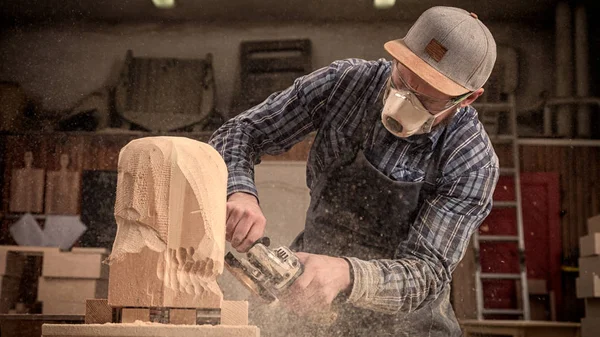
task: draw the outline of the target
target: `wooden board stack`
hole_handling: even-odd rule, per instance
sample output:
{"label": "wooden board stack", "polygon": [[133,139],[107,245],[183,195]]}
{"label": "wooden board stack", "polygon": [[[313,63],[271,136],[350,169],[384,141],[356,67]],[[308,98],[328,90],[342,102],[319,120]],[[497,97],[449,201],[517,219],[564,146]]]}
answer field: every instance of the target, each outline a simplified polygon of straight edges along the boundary
{"label": "wooden board stack", "polygon": [[108,300],[104,301],[88,301],[86,307],[86,325],[43,325],[42,336],[173,336],[258,337],[258,327],[247,325],[248,315],[247,302],[224,302],[222,292],[216,281],[224,266],[227,169],[220,155],[208,144],[181,137],[149,137],[132,141],[122,149],[119,156],[115,216],[118,227],[110,259]]}
{"label": "wooden board stack", "polygon": [[86,300],[96,298],[106,298],[108,290],[108,265],[101,263],[107,256],[107,250],[99,248],[75,248],[70,252],[47,252],[44,256],[42,272],[38,286],[38,301],[42,302],[43,314],[60,315],[84,315],[86,310]]}
{"label": "wooden board stack", "polygon": [[588,219],[587,223],[588,227],[588,235],[580,237],[579,277],[576,281],[577,283],[577,298],[585,298],[585,306],[586,316],[582,319],[581,326],[581,337],[591,337],[600,336],[600,214]]}

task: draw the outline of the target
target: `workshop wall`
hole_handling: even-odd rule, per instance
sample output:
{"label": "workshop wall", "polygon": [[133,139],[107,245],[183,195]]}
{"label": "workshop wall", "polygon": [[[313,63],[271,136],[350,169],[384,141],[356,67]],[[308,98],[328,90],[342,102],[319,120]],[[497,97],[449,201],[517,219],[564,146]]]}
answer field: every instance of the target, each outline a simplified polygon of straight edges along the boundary
{"label": "workshop wall", "polygon": [[[235,23],[230,25],[220,24],[179,24],[163,25],[141,24],[123,24],[115,25],[96,23],[25,28],[6,30],[0,35],[0,80],[19,82],[43,110],[60,111],[67,110],[85,95],[104,86],[111,85],[115,83],[127,50],[131,48],[136,56],[202,58],[209,52],[213,54],[219,110],[232,115],[238,112],[228,112],[235,91],[239,72],[239,46],[241,41],[298,38],[309,38],[312,43],[314,68],[325,66],[334,60],[351,57],[374,59],[387,56],[382,46],[385,41],[403,36],[412,23],[381,22],[377,23],[334,23],[314,24],[294,23],[284,24]],[[544,90],[553,90],[553,28],[538,27],[531,23],[498,23],[488,23],[498,43],[515,47],[519,56],[521,77],[516,101],[523,109],[537,101],[539,93]]]}

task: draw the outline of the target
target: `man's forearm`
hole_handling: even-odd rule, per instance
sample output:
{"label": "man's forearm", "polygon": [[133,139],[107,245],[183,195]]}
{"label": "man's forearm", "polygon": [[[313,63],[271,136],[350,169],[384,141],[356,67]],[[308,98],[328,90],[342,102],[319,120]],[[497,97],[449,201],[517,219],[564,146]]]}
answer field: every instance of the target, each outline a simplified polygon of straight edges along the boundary
{"label": "man's forearm", "polygon": [[449,282],[445,273],[435,270],[444,269],[431,267],[429,262],[419,259],[380,260],[366,261],[355,258],[347,258],[353,269],[353,283],[348,302],[359,307],[390,314],[401,312],[409,313],[436,299],[438,294],[442,291],[445,284]]}

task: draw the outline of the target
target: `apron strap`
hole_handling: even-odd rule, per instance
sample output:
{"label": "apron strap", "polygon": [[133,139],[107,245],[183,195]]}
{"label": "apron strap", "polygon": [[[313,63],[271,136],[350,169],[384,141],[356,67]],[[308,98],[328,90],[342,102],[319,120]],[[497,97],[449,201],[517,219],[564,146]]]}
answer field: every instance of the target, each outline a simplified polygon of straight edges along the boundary
{"label": "apron strap", "polygon": [[425,175],[424,179],[424,183],[419,198],[419,203],[421,206],[425,198],[434,193],[436,188],[437,183],[437,179],[440,174],[441,170],[441,158],[443,153],[443,149],[446,142],[446,139],[448,127],[446,124],[442,133],[438,139],[433,151],[432,156]]}

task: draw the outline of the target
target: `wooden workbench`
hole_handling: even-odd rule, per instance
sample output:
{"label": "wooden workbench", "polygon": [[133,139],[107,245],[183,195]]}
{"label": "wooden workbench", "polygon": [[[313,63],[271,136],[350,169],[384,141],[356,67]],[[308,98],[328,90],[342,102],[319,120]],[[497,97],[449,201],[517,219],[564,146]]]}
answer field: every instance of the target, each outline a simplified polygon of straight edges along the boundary
{"label": "wooden workbench", "polygon": [[464,320],[460,322],[465,337],[494,336],[499,335],[503,336],[522,337],[580,337],[580,324],[567,322],[539,321],[505,320]]}
{"label": "wooden workbench", "polygon": [[46,323],[59,324],[82,324],[84,321],[84,315],[54,315],[32,314],[0,314],[0,336],[40,337],[42,333],[42,325]]}

